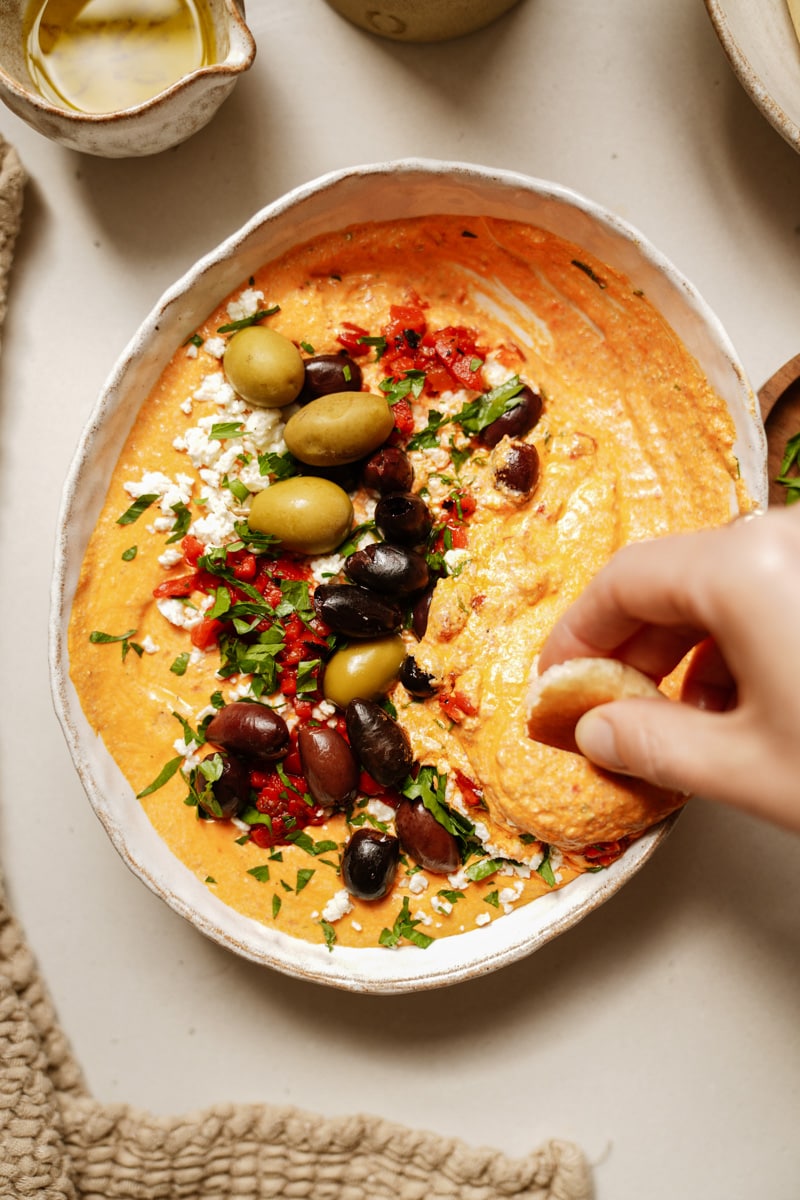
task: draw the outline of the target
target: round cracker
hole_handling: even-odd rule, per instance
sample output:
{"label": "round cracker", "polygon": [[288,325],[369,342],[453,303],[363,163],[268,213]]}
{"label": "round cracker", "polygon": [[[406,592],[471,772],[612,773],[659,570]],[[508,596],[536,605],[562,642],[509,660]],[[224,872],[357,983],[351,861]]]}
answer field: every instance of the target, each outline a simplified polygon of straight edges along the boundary
{"label": "round cracker", "polygon": [[526,698],[527,733],[532,739],[565,750],[580,753],[574,734],[578,720],[593,707],[619,699],[664,697],[654,682],[640,671],[616,659],[604,658],[575,658],[549,668],[539,675],[534,664]]}

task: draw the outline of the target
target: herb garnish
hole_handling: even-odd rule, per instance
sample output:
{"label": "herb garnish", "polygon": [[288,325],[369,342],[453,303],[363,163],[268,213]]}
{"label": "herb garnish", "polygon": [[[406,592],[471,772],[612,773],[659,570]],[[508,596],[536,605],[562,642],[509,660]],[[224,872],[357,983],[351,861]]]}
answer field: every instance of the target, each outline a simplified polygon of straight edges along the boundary
{"label": "herb garnish", "polygon": [[123,561],[128,562],[132,561],[136,556],[138,552],[138,547],[134,545],[122,552],[121,557]]}
{"label": "herb garnish", "polygon": [[138,497],[121,516],[117,518],[117,524],[123,526],[134,523],[142,514],[148,508],[159,499],[159,493],[146,493]]}
{"label": "herb garnish", "polygon": [[136,633],[136,629],[131,629],[121,635],[113,635],[97,630],[90,632],[89,641],[93,644],[108,644],[121,643],[122,661],[126,659],[128,653],[131,649],[141,658],[145,650],[140,644],[129,639]]}
{"label": "herb garnish", "polygon": [[415,928],[421,923],[419,919],[412,919],[407,895],[403,900],[401,909],[396,918],[391,930],[384,928],[379,937],[379,944],[385,947],[396,947],[402,937],[423,949],[429,948],[434,939]]}
{"label": "herb garnish", "polygon": [[599,288],[604,289],[608,286],[606,283],[589,265],[578,259],[572,259],[572,264],[585,273]]}
{"label": "herb garnish", "polygon": [[262,320],[275,314],[280,311],[280,306],[276,304],[266,309],[262,309],[257,311],[251,315],[228,323],[218,327],[217,332],[223,334],[232,333],[248,327]]}
{"label": "herb garnish", "polygon": [[544,881],[550,887],[554,887],[557,883],[550,861],[550,846],[545,844],[542,847],[544,853],[544,857],[540,865],[536,868],[537,872]]}
{"label": "herb garnish", "polygon": [[[785,502],[788,506],[800,500],[800,432],[789,438],[786,444],[778,475],[774,481],[786,489]],[[790,475],[791,469],[796,472]]]}

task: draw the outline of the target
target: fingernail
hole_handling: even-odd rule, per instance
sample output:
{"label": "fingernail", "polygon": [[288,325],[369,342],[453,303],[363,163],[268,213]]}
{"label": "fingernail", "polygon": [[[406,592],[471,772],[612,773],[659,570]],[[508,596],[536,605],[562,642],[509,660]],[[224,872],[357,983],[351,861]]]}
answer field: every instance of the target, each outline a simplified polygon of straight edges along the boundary
{"label": "fingernail", "polygon": [[594,762],[611,770],[624,771],[626,767],[618,752],[614,728],[600,711],[590,710],[581,717],[575,730],[576,741],[582,753]]}

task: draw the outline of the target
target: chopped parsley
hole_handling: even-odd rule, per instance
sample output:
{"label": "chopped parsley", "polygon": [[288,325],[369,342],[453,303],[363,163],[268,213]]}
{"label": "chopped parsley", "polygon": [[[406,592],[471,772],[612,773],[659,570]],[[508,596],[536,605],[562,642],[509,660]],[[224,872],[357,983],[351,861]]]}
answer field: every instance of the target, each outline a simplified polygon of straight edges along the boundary
{"label": "chopped parsley", "polygon": [[121,644],[122,661],[125,661],[130,650],[134,651],[138,657],[142,657],[144,650],[140,644],[130,640],[137,630],[132,629],[121,635],[114,635],[98,630],[90,632],[89,641],[93,644]]}
{"label": "chopped parsley", "polygon": [[402,906],[395,920],[392,929],[384,928],[379,936],[379,944],[385,947],[392,948],[397,946],[402,939],[406,940],[423,949],[427,949],[435,939],[416,929],[421,920],[412,918],[410,914],[409,899],[406,895],[403,899]]}
{"label": "chopped parsley", "polygon": [[117,524],[123,526],[134,523],[153,503],[159,499],[159,493],[145,493],[136,499],[117,519]]}
{"label": "chopped parsley", "polygon": [[[800,432],[787,440],[778,475],[774,481],[786,489],[785,503],[789,505],[800,501]],[[794,471],[793,475],[788,473]]]}
{"label": "chopped parsley", "polygon": [[217,333],[225,334],[235,332],[253,325],[260,321],[277,313],[280,311],[280,306],[276,304],[266,309],[258,310],[251,315],[225,324],[217,328]]}
{"label": "chopped parsley", "polygon": [[170,671],[177,676],[183,676],[187,670],[190,658],[190,652],[186,651],[179,654],[170,666]]}
{"label": "chopped parsley", "polygon": [[134,545],[122,552],[121,557],[123,561],[128,562],[132,561],[136,556],[138,552],[138,547]]}

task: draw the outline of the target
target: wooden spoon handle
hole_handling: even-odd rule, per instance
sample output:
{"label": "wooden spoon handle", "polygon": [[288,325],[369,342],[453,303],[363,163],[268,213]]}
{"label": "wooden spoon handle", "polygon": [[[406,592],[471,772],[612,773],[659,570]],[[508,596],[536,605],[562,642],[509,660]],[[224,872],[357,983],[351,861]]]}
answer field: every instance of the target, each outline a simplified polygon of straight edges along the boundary
{"label": "wooden spoon handle", "polygon": [[800,431],[800,354],[790,360],[765,382],[757,394],[767,435],[768,449],[769,503],[781,505],[785,503],[785,489],[773,482],[779,471],[787,440]]}

